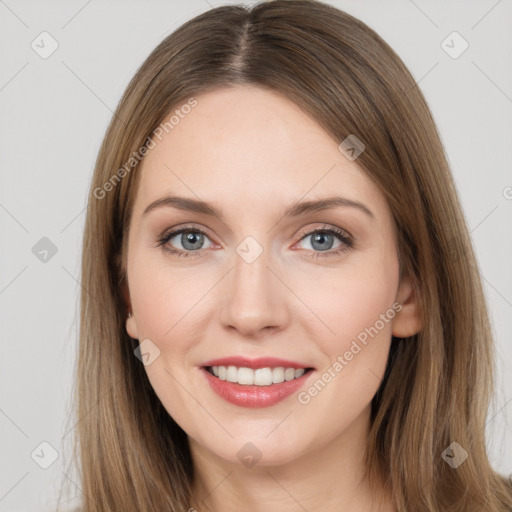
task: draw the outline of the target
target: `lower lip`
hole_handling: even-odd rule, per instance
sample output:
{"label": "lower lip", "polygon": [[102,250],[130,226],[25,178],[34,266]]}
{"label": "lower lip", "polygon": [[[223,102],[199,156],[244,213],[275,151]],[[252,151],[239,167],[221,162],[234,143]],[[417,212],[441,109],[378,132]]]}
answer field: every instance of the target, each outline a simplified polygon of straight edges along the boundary
{"label": "lower lip", "polygon": [[201,368],[211,387],[220,397],[231,403],[242,407],[253,408],[259,408],[271,406],[285,399],[300,389],[300,388],[314,371],[311,370],[307,372],[297,379],[267,386],[243,385],[219,379],[211,374],[207,369]]}

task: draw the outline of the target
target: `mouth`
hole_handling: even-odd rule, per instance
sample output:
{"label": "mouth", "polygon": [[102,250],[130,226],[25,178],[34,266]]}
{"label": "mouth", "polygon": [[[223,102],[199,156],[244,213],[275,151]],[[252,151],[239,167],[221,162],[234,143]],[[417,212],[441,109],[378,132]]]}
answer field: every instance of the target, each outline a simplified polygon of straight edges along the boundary
{"label": "mouth", "polygon": [[238,367],[233,365],[225,366],[220,364],[215,366],[208,366],[202,367],[213,376],[220,380],[245,386],[257,386],[266,387],[285,382],[289,382],[300,378],[307,373],[313,370],[313,368],[275,367],[266,367],[254,369],[246,367]]}
{"label": "mouth", "polygon": [[207,380],[210,387],[219,397],[232,404],[243,407],[254,408],[267,407],[276,404],[290,396],[304,386],[314,372],[315,368],[295,362],[272,358],[262,358],[255,360],[250,360],[243,358],[225,358],[208,362],[199,368]]}

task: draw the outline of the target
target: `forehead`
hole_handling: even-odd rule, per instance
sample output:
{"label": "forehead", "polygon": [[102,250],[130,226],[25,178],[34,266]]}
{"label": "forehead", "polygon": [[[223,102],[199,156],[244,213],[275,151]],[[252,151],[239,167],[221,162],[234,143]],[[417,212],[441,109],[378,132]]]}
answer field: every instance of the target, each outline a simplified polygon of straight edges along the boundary
{"label": "forehead", "polygon": [[386,208],[385,201],[375,185],[355,161],[350,161],[338,149],[339,141],[334,140],[322,127],[295,104],[279,93],[251,86],[238,86],[213,90],[195,97],[196,106],[180,110],[180,104],[174,107],[167,120],[175,113],[172,126],[161,134],[161,140],[155,139],[156,145],[144,158],[138,172],[142,172],[135,208],[140,214],[148,203],[170,193],[218,203],[258,208],[272,204],[280,207],[295,202],[301,198],[308,199],[337,194],[372,203],[375,210]]}

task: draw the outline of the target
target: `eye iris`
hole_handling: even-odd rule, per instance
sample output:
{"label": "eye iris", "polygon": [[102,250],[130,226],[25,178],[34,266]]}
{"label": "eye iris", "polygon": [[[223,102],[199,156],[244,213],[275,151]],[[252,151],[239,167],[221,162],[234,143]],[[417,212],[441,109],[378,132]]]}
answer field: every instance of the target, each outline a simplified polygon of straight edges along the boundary
{"label": "eye iris", "polygon": [[[199,249],[203,241],[203,235],[199,233],[193,232],[186,233],[182,233],[181,242],[184,248],[190,250]],[[198,247],[193,247],[187,246],[189,243],[193,245],[198,245]]]}
{"label": "eye iris", "polygon": [[[320,250],[327,250],[331,248],[332,248],[333,242],[332,240],[333,236],[329,234],[325,233],[318,233],[313,235],[313,239],[312,246]],[[331,239],[331,244],[326,244],[329,246],[327,247],[324,245],[320,245],[320,247],[315,247],[315,243],[320,242],[325,242],[325,237],[330,237]]]}

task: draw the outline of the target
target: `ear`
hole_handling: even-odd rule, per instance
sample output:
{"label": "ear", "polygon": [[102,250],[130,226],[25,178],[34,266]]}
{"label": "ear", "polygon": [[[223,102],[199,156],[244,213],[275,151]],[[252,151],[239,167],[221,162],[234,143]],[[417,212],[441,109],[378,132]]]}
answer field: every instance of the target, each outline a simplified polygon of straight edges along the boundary
{"label": "ear", "polygon": [[126,328],[127,332],[131,338],[138,339],[139,339],[137,325],[135,317],[134,317],[132,313],[131,316],[127,317],[126,322]]}
{"label": "ear", "polygon": [[126,330],[128,334],[131,338],[138,339],[138,332],[137,325],[135,317],[133,313],[129,291],[126,281],[125,279],[121,286],[121,290],[122,296],[124,300],[126,315]]}
{"label": "ear", "polygon": [[415,288],[411,279],[407,276],[403,276],[400,283],[396,299],[398,303],[402,305],[402,309],[397,313],[393,321],[393,325],[392,332],[393,336],[400,338],[405,338],[417,334],[423,326],[420,303],[419,291]]}

